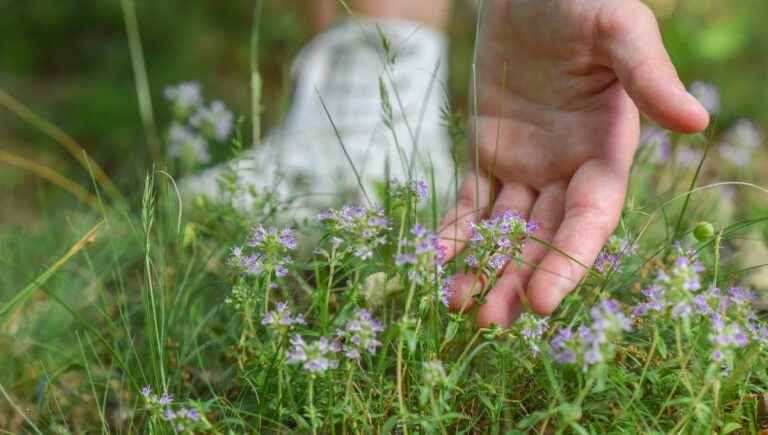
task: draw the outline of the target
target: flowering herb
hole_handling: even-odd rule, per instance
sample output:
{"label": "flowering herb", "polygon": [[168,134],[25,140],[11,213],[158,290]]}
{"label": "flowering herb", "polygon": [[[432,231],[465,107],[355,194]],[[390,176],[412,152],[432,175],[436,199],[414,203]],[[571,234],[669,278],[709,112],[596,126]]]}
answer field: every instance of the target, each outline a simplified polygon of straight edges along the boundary
{"label": "flowering herb", "polygon": [[429,186],[424,180],[413,180],[410,182],[401,182],[393,177],[390,181],[391,198],[402,201],[405,203],[412,199],[417,203],[426,201],[429,197]]}
{"label": "flowering herb", "polygon": [[185,82],[172,86],[167,86],[164,91],[165,98],[171,103],[174,115],[178,119],[185,120],[203,104],[203,100],[200,83],[196,82]]}
{"label": "flowering herb", "polygon": [[592,325],[579,327],[575,333],[569,328],[562,328],[550,342],[550,352],[553,359],[562,364],[580,364],[585,372],[590,366],[605,362],[612,358],[615,352],[615,342],[623,332],[632,331],[632,322],[624,313],[616,300],[607,299],[594,306],[590,311]]}
{"label": "flowering herb", "polygon": [[499,213],[492,218],[471,224],[472,232],[468,247],[468,254],[465,259],[466,265],[477,269],[486,279],[486,291],[481,292],[478,300],[483,301],[488,289],[492,287],[498,273],[509,261],[520,258],[524,245],[531,235],[539,227],[532,221],[527,221],[518,213],[508,210]]}
{"label": "flowering herb", "polygon": [[622,260],[625,257],[634,254],[634,249],[632,241],[629,237],[620,237],[615,235],[610,238],[608,242],[603,248],[599,254],[595,262],[595,268],[603,274],[611,273],[620,269]]}
{"label": "flowering herb", "polygon": [[303,369],[312,374],[322,374],[329,369],[334,369],[338,367],[338,361],[335,356],[341,349],[339,343],[322,337],[313,342],[308,343],[299,335],[294,335],[290,340],[291,347],[288,353],[287,362],[290,364],[300,364]]}
{"label": "flowering herb", "polygon": [[450,296],[450,287],[452,283],[445,273],[443,262],[445,249],[439,242],[438,236],[433,232],[426,229],[421,224],[415,224],[410,231],[411,238],[401,241],[401,253],[395,256],[395,265],[406,271],[409,280],[421,285],[436,289],[435,293],[446,307]]}
{"label": "flowering herb", "polygon": [[190,125],[198,128],[201,133],[212,140],[220,142],[224,142],[228,139],[232,132],[234,124],[234,115],[227,108],[223,102],[217,100],[212,102],[209,107],[201,106],[189,120]]}
{"label": "flowering herb", "polygon": [[180,409],[174,410],[170,408],[166,409],[163,413],[163,419],[173,425],[176,432],[192,431],[198,424],[201,420],[201,415],[198,411],[194,409],[181,407]]}
{"label": "flowering herb", "polygon": [[279,332],[285,332],[295,325],[305,325],[306,323],[303,314],[298,314],[294,316],[288,306],[286,302],[278,302],[276,306],[275,310],[268,312],[262,317],[261,324]]}
{"label": "flowering herb", "polygon": [[549,319],[546,317],[541,317],[525,311],[520,317],[513,326],[513,331],[514,335],[523,341],[533,357],[538,356],[541,350],[542,338],[549,326]]}
{"label": "flowering herb", "polygon": [[185,404],[179,403],[175,403],[172,396],[166,393],[159,395],[153,394],[151,387],[145,386],[139,390],[146,409],[152,414],[171,424],[177,433],[189,432],[204,427],[204,419],[201,413],[197,410]]}
{"label": "flowering herb", "polygon": [[250,236],[245,246],[236,246],[232,249],[229,260],[229,264],[247,275],[254,276],[259,276],[263,274],[274,274],[279,277],[285,277],[288,273],[288,267],[293,261],[288,252],[295,250],[297,245],[295,235],[292,229],[286,228],[279,230],[274,227],[267,228],[260,224],[252,229]]}
{"label": "flowering herb", "polygon": [[385,244],[387,240],[386,234],[389,229],[389,222],[381,208],[368,208],[360,206],[351,206],[347,205],[339,209],[330,209],[318,216],[318,220],[326,226],[332,237],[333,246],[342,255],[351,254],[363,260],[372,258],[375,248]]}
{"label": "flowering herb", "polygon": [[194,162],[205,163],[210,162],[211,158],[208,146],[208,142],[201,136],[194,131],[178,123],[173,123],[170,128],[168,134],[168,153],[170,157],[177,158],[188,159]]}
{"label": "flowering herb", "polygon": [[381,346],[381,342],[377,340],[377,335],[385,329],[383,325],[372,317],[371,313],[368,310],[362,309],[357,311],[351,319],[340,329],[336,332],[336,337],[342,344],[342,349],[346,357],[355,360],[360,360],[362,353],[367,353],[374,356],[377,350]]}

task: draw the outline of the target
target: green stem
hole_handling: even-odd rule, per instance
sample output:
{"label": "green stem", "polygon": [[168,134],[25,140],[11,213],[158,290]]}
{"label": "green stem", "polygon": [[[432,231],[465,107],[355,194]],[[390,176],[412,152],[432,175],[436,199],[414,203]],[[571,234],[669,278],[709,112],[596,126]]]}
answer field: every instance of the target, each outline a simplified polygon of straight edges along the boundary
{"label": "green stem", "polygon": [[[401,329],[398,343],[397,354],[397,379],[398,399],[401,416],[404,419],[407,414],[407,409],[404,396],[404,378],[406,370],[403,355],[403,351],[405,336],[410,309],[415,292],[416,284],[412,281],[409,291],[401,323]],[[404,434],[408,435],[407,423],[403,420],[403,430]]]}
{"label": "green stem", "polygon": [[310,376],[308,390],[309,412],[309,417],[313,435],[317,435],[316,414],[316,410],[314,404],[314,387],[315,375]]}

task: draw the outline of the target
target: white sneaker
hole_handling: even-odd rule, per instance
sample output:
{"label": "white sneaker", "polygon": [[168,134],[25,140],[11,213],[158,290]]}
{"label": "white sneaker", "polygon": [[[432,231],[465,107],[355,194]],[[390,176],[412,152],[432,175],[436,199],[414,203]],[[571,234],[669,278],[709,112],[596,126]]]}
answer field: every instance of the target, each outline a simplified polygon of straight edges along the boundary
{"label": "white sneaker", "polygon": [[[449,192],[454,171],[450,151],[450,139],[440,113],[446,102],[447,40],[444,34],[419,24],[400,20],[372,20],[349,20],[319,35],[304,48],[293,65],[295,88],[292,106],[282,126],[234,165],[240,181],[246,185],[274,190],[281,200],[293,199],[294,209],[306,209],[300,215],[331,205],[339,194],[354,192],[360,195],[358,176],[369,198],[374,201],[374,183],[383,181],[387,175],[402,180],[410,178],[428,179],[432,173],[445,191]],[[202,193],[215,198],[219,195],[218,178],[225,169],[225,165],[209,170],[182,183],[187,193]],[[383,101],[389,99],[392,123],[387,123]],[[248,199],[244,197],[242,207],[249,208]],[[385,49],[382,34],[388,42]]]}

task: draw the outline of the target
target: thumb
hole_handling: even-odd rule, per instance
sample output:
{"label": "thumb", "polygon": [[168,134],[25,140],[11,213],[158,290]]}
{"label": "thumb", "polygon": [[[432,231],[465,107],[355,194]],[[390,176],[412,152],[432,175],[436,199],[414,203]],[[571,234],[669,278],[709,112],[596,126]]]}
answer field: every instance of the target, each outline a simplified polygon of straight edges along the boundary
{"label": "thumb", "polygon": [[605,55],[607,63],[613,70],[629,95],[644,114],[659,124],[668,129],[685,133],[693,133],[703,131],[709,123],[709,115],[705,108],[688,92],[680,80],[664,46],[655,16],[649,8],[639,1],[606,1],[598,13],[596,23],[597,48]]}

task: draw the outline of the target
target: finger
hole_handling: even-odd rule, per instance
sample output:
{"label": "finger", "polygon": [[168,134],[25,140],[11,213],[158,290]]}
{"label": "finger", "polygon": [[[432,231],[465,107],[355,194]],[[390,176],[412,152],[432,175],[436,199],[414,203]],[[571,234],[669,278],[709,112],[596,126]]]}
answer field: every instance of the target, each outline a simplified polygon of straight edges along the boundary
{"label": "finger", "polygon": [[455,208],[444,217],[439,234],[440,246],[444,253],[443,260],[447,262],[462,250],[471,234],[471,222],[481,219],[485,216],[493,195],[492,189],[493,185],[492,181],[484,174],[471,174],[464,181],[459,191]]}
{"label": "finger", "polygon": [[649,8],[640,2],[634,0],[628,1],[605,2],[597,16],[596,33],[598,50],[603,50],[607,65],[613,68],[618,78],[639,109],[646,115],[661,125],[669,129],[685,133],[692,133],[704,130],[709,122],[709,114],[696,98],[689,94],[680,80],[664,46],[655,16]]}
{"label": "finger", "polygon": [[479,275],[459,273],[454,276],[449,301],[449,308],[454,311],[462,313],[471,309],[474,304],[474,300],[473,296],[482,290],[483,282]]}
{"label": "finger", "polygon": [[495,215],[505,211],[510,210],[518,213],[526,219],[528,218],[532,206],[537,196],[536,191],[530,187],[524,184],[515,182],[510,182],[504,184],[501,190],[495,199],[491,215]]}
{"label": "finger", "polygon": [[[517,265],[513,263],[508,265],[494,287],[488,295],[488,302],[479,309],[477,320],[479,326],[483,327],[492,324],[497,324],[506,327],[517,318],[521,310],[521,302],[524,297],[524,289],[535,267],[547,252],[547,246],[540,242],[529,240],[523,250],[521,264]],[[565,197],[565,182],[556,182],[542,188],[531,212],[531,220],[538,224],[538,229],[534,232],[534,236],[543,242],[550,243],[556,230],[562,222]]]}
{"label": "finger", "polygon": [[479,327],[487,327],[494,324],[504,327],[508,326],[520,315],[521,299],[523,296],[523,287],[520,281],[520,276],[513,274],[503,274],[496,282],[496,284],[486,297],[486,301],[478,310],[476,321]]}
{"label": "finger", "polygon": [[578,170],[571,181],[566,196],[564,219],[553,239],[553,245],[568,256],[553,250],[547,253],[530,279],[527,292],[532,308],[540,314],[547,315],[552,313],[562,300],[582,278],[617,225],[625,195],[628,175],[628,169],[600,160],[591,160]]}

